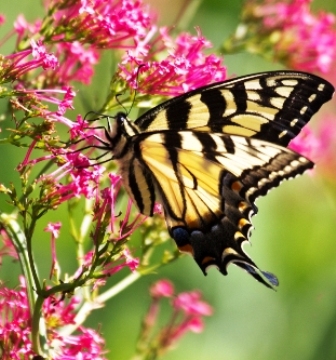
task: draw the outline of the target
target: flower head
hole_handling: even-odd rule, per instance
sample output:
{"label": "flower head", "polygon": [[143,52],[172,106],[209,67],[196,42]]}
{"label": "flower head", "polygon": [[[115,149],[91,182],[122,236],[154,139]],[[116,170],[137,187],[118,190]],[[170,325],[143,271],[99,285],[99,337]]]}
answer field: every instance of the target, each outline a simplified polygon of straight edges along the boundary
{"label": "flower head", "polygon": [[[162,354],[173,346],[176,345],[183,335],[189,331],[200,333],[204,326],[202,316],[208,316],[212,314],[212,309],[206,302],[201,299],[201,293],[197,291],[186,292],[178,294],[174,296],[174,288],[172,282],[165,280],[160,280],[152,285],[150,292],[152,298],[152,302],[143,322],[143,330],[140,338],[143,344],[138,344],[140,349],[142,346],[149,351],[154,348],[157,354]],[[166,326],[163,327],[156,335],[152,337],[155,340],[150,340],[154,327],[158,320],[161,303],[164,298],[169,298],[172,304],[172,312],[171,317]]]}
{"label": "flower head", "polygon": [[[56,360],[66,359],[70,360],[85,359],[104,359],[103,354],[104,341],[97,332],[91,329],[82,327],[78,328],[78,334],[69,336],[62,336],[62,329],[63,327],[74,323],[76,305],[79,301],[73,296],[69,303],[62,301],[54,302],[52,298],[48,298],[44,303],[42,311],[47,326],[48,332],[49,345],[53,350],[54,354],[53,358]],[[23,278],[21,278],[21,284],[19,290],[12,290],[5,287],[0,287],[0,312],[2,316],[0,319],[0,340],[3,360],[14,360],[31,359],[35,354],[33,350],[30,337],[31,333],[31,319],[25,285]]]}
{"label": "flower head", "polygon": [[310,9],[311,0],[293,0],[295,1],[284,0],[280,2],[273,0],[261,1],[248,1],[245,10],[245,16],[244,21],[247,26],[246,33],[251,40],[254,36],[256,45],[267,43],[266,38],[269,40],[269,45],[272,49],[273,56],[278,60],[286,64],[290,68],[312,72],[318,72],[325,73],[329,72],[336,58],[336,39],[335,16],[330,13],[326,13],[321,11],[317,14],[313,14]]}
{"label": "flower head", "polygon": [[166,280],[162,280],[158,281],[151,286],[150,291],[151,296],[156,298],[165,297],[172,297],[172,296],[174,293],[174,287],[172,283],[170,281]]}
{"label": "flower head", "polygon": [[119,75],[133,88],[137,88],[139,83],[138,91],[142,93],[175,96],[185,92],[208,84],[212,82],[225,80],[226,76],[226,69],[222,64],[222,60],[218,57],[212,54],[206,55],[205,50],[211,47],[211,43],[203,37],[198,29],[196,37],[186,33],[181,34],[174,40],[169,34],[168,29],[162,28],[156,38],[154,33],[146,39],[146,45],[142,43],[134,50],[128,51],[121,62]]}
{"label": "flower head", "polygon": [[132,48],[136,42],[141,40],[145,36],[152,25],[151,23],[152,19],[142,1],[138,0],[127,0],[111,1],[93,0],[91,1],[84,0],[80,1],[74,1],[60,4],[59,9],[57,6],[54,15],[53,31],[51,32],[51,40],[61,40],[67,42],[79,41],[83,44],[91,44],[98,48]]}

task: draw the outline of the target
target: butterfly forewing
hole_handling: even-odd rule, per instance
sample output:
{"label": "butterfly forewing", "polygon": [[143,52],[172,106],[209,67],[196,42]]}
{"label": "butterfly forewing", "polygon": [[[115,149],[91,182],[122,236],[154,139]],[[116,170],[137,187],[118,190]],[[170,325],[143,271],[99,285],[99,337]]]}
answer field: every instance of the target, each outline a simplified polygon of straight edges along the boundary
{"label": "butterfly forewing", "polygon": [[254,202],[258,196],[264,195],[283,180],[293,177],[314,166],[312,162],[285,147],[301,130],[319,108],[331,98],[334,90],[331,84],[316,76],[300,72],[282,71],[255,74],[203,87],[172,99],[150,110],[132,124],[123,114],[117,114],[117,130],[108,137],[114,158],[118,161],[126,189],[141,212],[149,216],[153,215],[155,201],[162,202],[168,229],[180,250],[191,254],[205,274],[208,266],[215,265],[223,274],[227,274],[227,265],[234,263],[250,273],[257,280],[270,287],[278,284],[274,275],[260,270],[242,249],[243,243],[249,240],[251,225],[251,216],[257,212]]}
{"label": "butterfly forewing", "polygon": [[330,83],[314,75],[300,72],[283,71],[255,74],[206,86],[172,99],[152,109],[139,118],[136,123],[142,131],[157,131],[169,129],[177,131],[188,129],[213,132],[219,132],[263,139],[285,146],[299,133],[302,128],[326,101],[330,100],[334,90]]}

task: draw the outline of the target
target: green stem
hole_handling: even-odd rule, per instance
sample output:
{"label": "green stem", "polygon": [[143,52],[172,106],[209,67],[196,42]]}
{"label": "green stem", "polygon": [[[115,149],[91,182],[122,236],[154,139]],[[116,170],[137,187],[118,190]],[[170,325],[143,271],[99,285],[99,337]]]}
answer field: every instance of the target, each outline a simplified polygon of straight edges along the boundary
{"label": "green stem", "polygon": [[43,351],[42,349],[46,350],[47,344],[47,333],[45,324],[44,319],[42,315],[42,309],[44,298],[38,295],[35,305],[32,318],[32,345],[33,349],[37,354],[42,355]]}
{"label": "green stem", "polygon": [[85,301],[80,309],[77,314],[75,318],[74,324],[63,327],[60,333],[63,336],[69,335],[73,333],[86,319],[91,312],[93,310],[105,303],[105,302],[118,294],[142,276],[139,272],[133,272],[117,284],[105,292],[96,297],[93,301]]}
{"label": "green stem", "polygon": [[2,213],[0,216],[0,220],[3,226],[9,235],[15,248],[18,255],[20,264],[26,281],[28,301],[29,301],[30,313],[33,314],[34,306],[37,297],[35,291],[32,289],[36,289],[36,285],[34,280],[34,276],[30,264],[26,238],[22,230],[16,220],[16,214],[8,214]]}
{"label": "green stem", "polygon": [[35,218],[31,223],[29,227],[30,228],[26,228],[26,234],[28,235],[25,239],[26,243],[27,255],[28,255],[29,267],[31,274],[33,278],[34,287],[32,289],[37,293],[41,292],[41,287],[38,274],[37,268],[34,260],[32,248],[32,238],[33,230],[35,227]]}
{"label": "green stem", "polygon": [[[16,220],[16,214],[8,214],[2,213],[0,216],[0,222],[10,237],[18,255],[19,260],[26,283],[26,288],[30,312],[32,319],[32,336],[33,350],[40,355],[41,348],[39,335],[40,327],[40,321],[44,321],[40,317],[41,309],[43,301],[42,297],[37,297],[36,290],[40,288],[40,284],[38,282],[37,270],[35,264],[27,246],[27,240],[25,235],[20,226]],[[42,334],[42,337],[46,338],[45,334]],[[37,312],[36,309],[40,309]]]}

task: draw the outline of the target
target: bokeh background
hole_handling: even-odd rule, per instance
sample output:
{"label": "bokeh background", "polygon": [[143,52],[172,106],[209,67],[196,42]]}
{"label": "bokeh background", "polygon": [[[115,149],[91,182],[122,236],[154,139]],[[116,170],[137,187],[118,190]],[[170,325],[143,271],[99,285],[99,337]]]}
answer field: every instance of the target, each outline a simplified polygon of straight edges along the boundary
{"label": "bokeh background", "polygon": [[[278,276],[280,285],[277,291],[268,290],[235,266],[229,266],[229,277],[224,277],[214,268],[205,278],[191,258],[184,257],[154,274],[144,277],[108,302],[105,307],[95,312],[88,318],[86,325],[100,330],[105,335],[108,359],[129,359],[132,355],[142,316],[146,313],[149,303],[148,289],[150,284],[161,278],[169,278],[179,291],[199,289],[214,309],[214,315],[206,320],[206,328],[202,334],[188,334],[180,343],[178,347],[164,356],[165,360],[193,359],[210,360],[214,359],[233,360],[257,359],[262,360],[294,359],[299,360],[336,360],[336,238],[335,234],[336,214],[336,184],[325,184],[320,177],[308,173],[294,181],[286,182],[257,202],[259,213],[254,219],[255,229],[251,238],[253,246],[246,245],[247,252],[263,270],[269,270]],[[195,26],[200,26],[203,34],[217,47],[233,32],[239,22],[239,16],[243,2],[239,0],[207,0],[202,2],[184,28],[192,32]],[[64,222],[57,246],[58,255],[65,269],[74,270],[74,243],[67,233],[67,221],[66,206],[56,213],[47,215],[41,223],[39,237],[35,239],[36,254],[41,274],[47,277],[50,269],[50,236],[42,231],[48,222],[56,219]],[[97,106],[106,94],[108,82],[107,74],[111,74],[111,60],[107,52],[97,68],[97,73],[91,85],[78,87],[80,100],[73,114],[83,113]],[[279,64],[268,62],[255,55],[242,53],[224,56],[229,75],[239,75],[282,68]],[[1,0],[0,12],[5,14],[8,21],[0,30],[3,36],[19,13],[23,13],[28,20],[34,20],[41,12],[41,4],[36,0]],[[23,157],[25,150],[4,146],[0,150],[0,182],[8,185],[10,181],[18,184],[18,179],[13,170]],[[162,24],[172,25],[176,10],[183,2],[166,0],[158,1],[152,0],[152,7],[157,7]],[[20,271],[18,265],[5,260],[0,270],[1,281],[14,286]],[[336,3],[328,1],[314,1],[313,8],[336,12]],[[12,211],[1,196],[1,208]],[[2,53],[13,51],[10,47],[2,46]]]}

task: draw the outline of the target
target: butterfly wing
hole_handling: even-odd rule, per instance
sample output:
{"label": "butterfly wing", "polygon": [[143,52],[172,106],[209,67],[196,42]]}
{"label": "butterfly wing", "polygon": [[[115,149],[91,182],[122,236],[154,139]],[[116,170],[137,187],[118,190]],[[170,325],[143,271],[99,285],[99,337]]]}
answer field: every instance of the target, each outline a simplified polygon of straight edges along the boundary
{"label": "butterfly wing", "polygon": [[273,71],[245,76],[203,87],[172,99],[152,109],[137,119],[135,123],[142,132],[169,130],[179,131],[189,129],[214,133],[225,133],[266,140],[284,146],[300,132],[302,128],[319,109],[326,102],[331,99],[334,89],[332,85],[319,77],[307,73],[290,71]]}
{"label": "butterfly wing", "polygon": [[[159,196],[159,200],[163,205],[168,229],[181,251],[190,253],[205,274],[208,266],[215,265],[223,274],[227,274],[227,266],[232,262],[245,269],[259,281],[268,286],[276,285],[277,280],[272,274],[260,271],[256,265],[243,251],[242,246],[248,240],[251,227],[250,217],[258,211],[253,201],[259,196],[266,194],[268,190],[278,185],[280,181],[293,177],[312,167],[313,163],[298,154],[280,146],[258,139],[252,139],[232,135],[203,133],[191,131],[165,131],[153,134],[140,135],[139,148],[141,156],[138,160],[143,173],[151,174],[151,180]],[[149,189],[148,182],[141,182],[136,193],[146,195],[141,186],[145,184],[144,189]],[[136,198],[136,202],[144,203],[148,197]]]}

